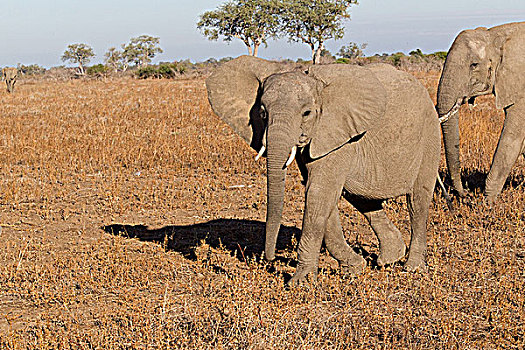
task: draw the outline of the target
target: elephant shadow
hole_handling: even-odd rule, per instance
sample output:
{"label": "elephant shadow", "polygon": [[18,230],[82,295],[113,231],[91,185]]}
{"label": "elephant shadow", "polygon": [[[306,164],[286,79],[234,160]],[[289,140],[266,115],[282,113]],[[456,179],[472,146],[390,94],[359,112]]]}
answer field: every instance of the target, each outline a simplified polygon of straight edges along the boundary
{"label": "elephant shadow", "polygon": [[[196,248],[204,242],[214,248],[224,248],[240,260],[244,260],[262,256],[264,249],[265,223],[261,221],[233,219],[217,219],[210,221],[191,225],[167,226],[156,229],[151,229],[144,225],[133,225],[113,224],[100,227],[107,233],[137,239],[148,242],[155,242],[163,245],[166,250],[180,252],[186,259],[197,260]],[[294,250],[293,242],[299,240],[301,232],[298,228],[281,225],[277,242],[276,250]]]}
{"label": "elephant shadow", "polygon": [[[472,207],[476,203],[473,198],[484,193],[488,174],[489,173],[477,170],[463,170],[461,175],[463,183],[469,194],[467,198],[460,201]],[[502,189],[517,189],[523,187],[525,184],[525,176],[521,174],[515,174],[517,175],[512,175],[507,178]],[[449,189],[450,192],[454,192],[452,183],[446,172],[439,171],[439,174],[444,181],[445,186]],[[449,204],[449,209],[454,207]]]}
{"label": "elephant shadow", "polygon": [[[487,173],[476,170],[463,170],[461,174],[461,178],[466,190],[474,193],[478,192],[480,193],[484,191]],[[452,181],[447,171],[439,171],[438,176],[442,179],[444,184],[448,190],[448,191],[453,192],[453,186]]]}
{"label": "elephant shadow", "polygon": [[[477,170],[463,171],[462,177],[469,191],[475,193],[484,193],[486,181],[488,173]],[[512,188],[517,188],[523,185],[525,181],[525,177],[520,174],[518,175],[512,175],[507,178],[504,185],[503,189]]]}
{"label": "elephant shadow", "polygon": [[484,192],[486,179],[488,174],[484,172],[477,170],[464,170],[462,176],[462,177],[467,189],[471,192],[476,193],[480,193]]}

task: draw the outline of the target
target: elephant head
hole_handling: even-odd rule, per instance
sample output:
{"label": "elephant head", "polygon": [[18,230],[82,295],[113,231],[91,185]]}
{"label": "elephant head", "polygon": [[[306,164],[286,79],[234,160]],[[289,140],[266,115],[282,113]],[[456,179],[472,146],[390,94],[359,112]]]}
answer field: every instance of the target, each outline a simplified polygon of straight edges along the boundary
{"label": "elephant head", "polygon": [[286,70],[281,64],[250,56],[241,56],[220,66],[206,81],[209,101],[214,112],[224,121],[255,150],[260,151],[263,141],[263,137],[266,125],[260,113],[260,90],[263,82],[268,76]]}
{"label": "elephant head", "polygon": [[512,23],[488,29],[484,28],[463,31],[457,36],[448,53],[439,84],[436,108],[440,116],[445,120],[442,125],[447,164],[455,188],[460,195],[465,195],[460,179],[458,108],[465,103],[473,104],[477,96],[494,93],[496,97],[496,104],[498,108],[506,108],[522,98],[525,90],[525,78],[521,75],[525,69],[523,41],[525,34],[525,23]]}
{"label": "elephant head", "polygon": [[[372,72],[365,68],[346,65],[313,66],[307,71],[278,72],[269,75],[261,81],[259,65],[272,67],[271,63],[263,60],[246,57],[242,57],[230,62],[230,67],[241,66],[245,75],[244,80],[239,76],[239,69],[233,69],[233,75],[243,83],[237,82],[244,87],[228,89],[226,85],[221,85],[221,89],[228,90],[229,105],[242,105],[244,115],[236,115],[245,121],[252,120],[254,115],[259,115],[265,128],[260,135],[266,134],[267,154],[267,203],[265,254],[268,260],[273,260],[275,256],[275,248],[282,215],[286,169],[299,147],[304,157],[312,159],[323,157],[357,137],[361,136],[379,122],[386,108],[387,98],[386,90]],[[216,87],[208,79],[208,92],[213,94]],[[247,66],[253,67],[254,71],[250,71]],[[212,105],[215,101],[210,97]],[[247,106],[249,100],[252,104]],[[264,71],[270,72],[271,68]]]}

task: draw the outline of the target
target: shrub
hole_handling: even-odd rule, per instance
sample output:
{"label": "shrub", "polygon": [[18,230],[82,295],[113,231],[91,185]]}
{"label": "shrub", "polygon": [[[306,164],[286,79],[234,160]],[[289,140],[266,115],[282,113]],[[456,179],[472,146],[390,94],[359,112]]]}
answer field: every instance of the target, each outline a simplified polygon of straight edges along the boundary
{"label": "shrub", "polygon": [[88,75],[93,76],[99,76],[107,74],[109,72],[109,68],[106,66],[102,64],[98,64],[88,67],[86,71]]}
{"label": "shrub", "polygon": [[166,78],[170,78],[174,77],[176,72],[175,71],[171,66],[172,65],[165,64],[164,65],[160,65],[157,70],[157,77],[162,78],[160,77]]}
{"label": "shrub", "polygon": [[351,62],[351,60],[350,59],[345,57],[341,57],[336,60],[336,63],[341,64],[350,64]]}
{"label": "shrub", "polygon": [[135,73],[138,78],[142,79],[153,78],[157,78],[158,71],[156,67],[152,66],[145,66],[145,67],[138,69]]}
{"label": "shrub", "polygon": [[178,75],[184,74],[187,69],[187,63],[185,62],[180,63],[176,62],[172,63],[163,63],[157,66],[148,66],[138,69],[135,73],[137,77],[141,79],[156,78],[158,79],[163,78],[174,78]]}
{"label": "shrub", "polygon": [[391,63],[395,66],[399,66],[401,62],[401,59],[406,56],[401,52],[399,52],[391,55],[386,58],[388,60],[386,61],[391,61]]}
{"label": "shrub", "polygon": [[17,68],[20,73],[24,75],[43,75],[46,71],[46,69],[36,64],[26,65],[19,64]]}
{"label": "shrub", "polygon": [[311,63],[311,60],[306,60],[302,58],[297,58],[296,63],[301,64],[306,64]]}
{"label": "shrub", "polygon": [[343,58],[355,58],[364,57],[364,50],[367,46],[369,44],[365,43],[361,44],[360,45],[354,42],[350,42],[349,45],[341,47],[338,53],[339,56]]}
{"label": "shrub", "polygon": [[444,61],[446,59],[448,52],[444,51],[437,51],[439,52],[435,52],[427,56],[430,56]]}
{"label": "shrub", "polygon": [[421,49],[418,48],[418,49],[411,51],[410,51],[409,55],[415,57],[422,58],[426,57],[425,56],[421,50]]}

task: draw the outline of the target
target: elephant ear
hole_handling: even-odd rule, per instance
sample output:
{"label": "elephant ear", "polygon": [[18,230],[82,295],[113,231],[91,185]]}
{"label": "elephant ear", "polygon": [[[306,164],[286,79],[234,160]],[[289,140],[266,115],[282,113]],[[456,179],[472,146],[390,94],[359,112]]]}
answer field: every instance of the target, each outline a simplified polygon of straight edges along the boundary
{"label": "elephant ear", "polygon": [[206,80],[208,98],[213,111],[252,147],[257,150],[261,147],[264,130],[264,124],[260,117],[258,100],[260,87],[263,81],[269,76],[282,70],[282,66],[277,63],[250,56],[241,56],[220,66]]}
{"label": "elephant ear", "polygon": [[505,108],[517,102],[525,97],[525,67],[525,23],[518,27],[512,29],[507,37],[500,34],[496,40],[501,42],[501,61],[497,69],[494,87],[497,108]]}
{"label": "elephant ear", "polygon": [[363,134],[381,122],[386,109],[388,96],[385,88],[373,72],[364,67],[337,64],[336,65],[315,66],[309,69],[309,74],[323,82],[325,86],[321,93],[321,112],[313,133],[310,145],[310,156],[314,159],[321,157],[340,147],[356,136]]}

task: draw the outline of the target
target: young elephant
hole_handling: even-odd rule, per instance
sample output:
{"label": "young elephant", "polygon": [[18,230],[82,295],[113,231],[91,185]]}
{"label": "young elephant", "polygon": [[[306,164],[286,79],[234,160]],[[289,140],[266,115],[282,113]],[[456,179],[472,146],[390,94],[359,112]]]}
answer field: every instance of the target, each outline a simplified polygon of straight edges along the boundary
{"label": "young elephant", "polygon": [[307,169],[306,201],[302,234],[298,249],[299,264],[291,283],[299,282],[309,274],[317,272],[319,252],[323,239],[329,252],[346,268],[353,272],[361,272],[366,262],[348,246],[343,235],[337,208],[337,203],[344,187],[345,197],[367,218],[380,243],[379,265],[396,262],[405,255],[405,245],[398,230],[385,215],[382,206],[383,200],[407,194],[412,226],[412,236],[406,268],[411,270],[425,267],[426,249],[426,223],[436,177],[440,154],[439,122],[431,100],[425,88],[412,77],[387,65],[373,65],[366,68],[347,65],[313,66],[306,71],[276,72],[276,65],[263,60],[249,57],[241,57],[225,65],[207,80],[210,101],[216,113],[227,120],[245,117],[249,113],[253,124],[258,115],[263,117],[257,122],[266,125],[268,185],[268,201],[266,231],[266,257],[272,260],[282,213],[286,168],[297,147],[302,150],[299,154]]}

